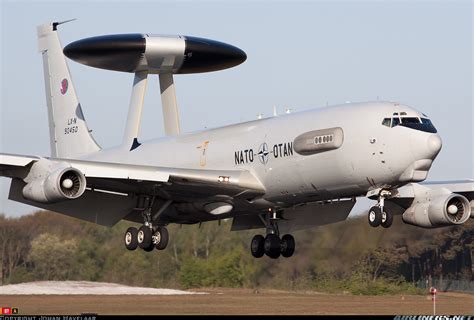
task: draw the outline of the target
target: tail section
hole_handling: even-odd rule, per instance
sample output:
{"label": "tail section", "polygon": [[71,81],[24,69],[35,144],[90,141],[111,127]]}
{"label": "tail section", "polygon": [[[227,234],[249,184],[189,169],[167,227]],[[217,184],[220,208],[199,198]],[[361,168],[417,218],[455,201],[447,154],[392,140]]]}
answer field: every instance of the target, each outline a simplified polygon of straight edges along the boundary
{"label": "tail section", "polygon": [[38,50],[42,53],[43,61],[46,96],[48,110],[50,133],[51,152],[53,157],[64,158],[73,158],[99,151],[100,148],[91,135],[84,118],[81,106],[78,100],[69,70],[57,32],[57,23],[48,23],[37,27],[38,43]]}

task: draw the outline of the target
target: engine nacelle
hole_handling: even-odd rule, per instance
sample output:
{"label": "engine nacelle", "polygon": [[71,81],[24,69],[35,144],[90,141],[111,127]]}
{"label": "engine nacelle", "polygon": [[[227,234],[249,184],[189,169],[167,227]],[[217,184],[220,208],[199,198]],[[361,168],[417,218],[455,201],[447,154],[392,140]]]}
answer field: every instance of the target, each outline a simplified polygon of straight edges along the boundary
{"label": "engine nacelle", "polygon": [[402,217],[405,223],[421,227],[428,228],[455,225],[460,225],[466,222],[471,215],[471,204],[464,196],[452,193],[450,194],[439,194],[433,197],[426,198],[421,201],[415,197],[412,205],[404,213]]}
{"label": "engine nacelle", "polygon": [[472,200],[470,201],[471,211],[471,218],[473,218],[474,220],[474,200]]}
{"label": "engine nacelle", "polygon": [[44,178],[38,177],[27,183],[27,184],[23,189],[23,195],[26,199],[38,202],[47,203],[51,203],[78,198],[84,193],[86,185],[86,179],[82,172],[74,168],[68,167],[59,169],[51,173]]}

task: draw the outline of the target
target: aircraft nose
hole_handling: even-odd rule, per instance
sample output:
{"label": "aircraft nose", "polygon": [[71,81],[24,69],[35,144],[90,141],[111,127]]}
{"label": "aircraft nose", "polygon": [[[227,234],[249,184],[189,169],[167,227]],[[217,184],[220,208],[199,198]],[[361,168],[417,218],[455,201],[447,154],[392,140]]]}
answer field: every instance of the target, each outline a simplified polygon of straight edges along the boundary
{"label": "aircraft nose", "polygon": [[437,134],[433,134],[428,138],[427,145],[429,152],[431,155],[431,157],[429,158],[433,159],[437,156],[440,151],[442,147],[442,141],[439,135]]}
{"label": "aircraft nose", "polygon": [[413,160],[410,164],[400,176],[398,181],[405,182],[419,182],[424,180],[427,178],[428,172],[431,167],[434,160],[442,148],[442,140],[438,134],[431,134],[419,133],[416,135],[412,136],[412,154],[414,155]]}

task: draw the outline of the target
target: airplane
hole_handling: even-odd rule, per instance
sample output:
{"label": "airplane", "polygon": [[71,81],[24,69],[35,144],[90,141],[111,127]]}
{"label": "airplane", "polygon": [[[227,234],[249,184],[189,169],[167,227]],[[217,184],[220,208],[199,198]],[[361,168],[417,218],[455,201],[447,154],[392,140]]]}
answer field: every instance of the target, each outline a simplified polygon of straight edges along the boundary
{"label": "airplane", "polygon": [[[290,258],[295,251],[294,231],[346,220],[358,197],[367,197],[378,201],[367,212],[368,224],[372,227],[390,228],[394,215],[401,215],[405,223],[425,228],[461,225],[474,216],[474,181],[423,182],[442,147],[442,139],[428,116],[404,104],[386,101],[351,103],[297,112],[190,133],[181,133],[173,74],[199,73],[227,69],[246,61],[246,53],[231,45],[212,40],[186,36],[167,36],[148,34],[126,34],[99,36],[78,40],[62,48],[58,34],[58,27],[62,21],[38,25],[38,48],[43,58],[45,88],[49,120],[51,152],[50,157],[6,154],[0,154],[0,175],[11,178],[9,199],[109,227],[122,220],[141,224],[140,228],[130,227],[125,231],[123,241],[127,250],[143,249],[148,252],[165,249],[169,241],[168,224],[195,224],[214,220],[232,219],[231,231],[255,229],[266,230],[252,238],[249,248],[253,257]],[[110,148],[101,148],[94,139],[88,127],[71,78],[66,58],[96,68],[133,73],[134,78],[127,122],[122,145]],[[165,133],[165,137],[143,142],[138,140],[144,96],[148,77],[154,74],[159,76]]]}

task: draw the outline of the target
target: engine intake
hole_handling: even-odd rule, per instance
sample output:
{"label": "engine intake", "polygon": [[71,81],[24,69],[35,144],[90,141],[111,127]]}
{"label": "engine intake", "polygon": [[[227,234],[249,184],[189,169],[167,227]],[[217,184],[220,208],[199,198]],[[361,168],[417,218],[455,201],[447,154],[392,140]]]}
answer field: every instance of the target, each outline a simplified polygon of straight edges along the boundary
{"label": "engine intake", "polygon": [[47,203],[51,203],[78,198],[84,193],[86,185],[86,180],[84,175],[78,169],[68,167],[70,168],[62,168],[53,172],[43,179],[37,178],[27,184],[23,189],[23,195],[26,199],[38,202]]}
{"label": "engine intake", "polygon": [[471,206],[468,200],[462,195],[451,193],[453,194],[441,194],[432,198],[424,199],[424,201],[418,201],[416,197],[411,207],[408,208],[404,213],[402,217],[404,222],[410,224],[421,227],[430,228],[453,225],[459,225],[465,223],[469,218],[471,214]]}

